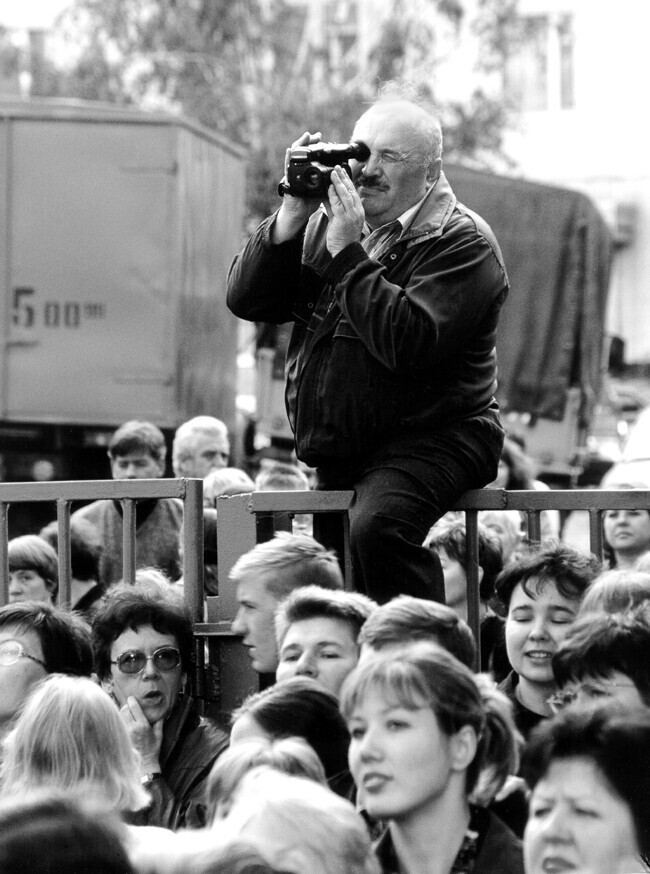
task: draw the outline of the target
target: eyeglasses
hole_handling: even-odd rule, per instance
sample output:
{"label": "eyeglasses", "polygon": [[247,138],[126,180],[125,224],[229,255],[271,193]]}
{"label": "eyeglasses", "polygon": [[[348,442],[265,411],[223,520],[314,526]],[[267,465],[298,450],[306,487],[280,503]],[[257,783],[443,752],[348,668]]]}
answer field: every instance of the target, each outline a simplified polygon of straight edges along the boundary
{"label": "eyeglasses", "polygon": [[574,688],[560,691],[546,700],[554,713],[557,713],[576,702],[581,694],[587,701],[595,702],[612,697],[612,690],[616,688],[636,688],[633,683],[621,683],[611,682],[598,684],[592,683],[586,683]]}
{"label": "eyeglasses", "polygon": [[0,665],[5,666],[10,666],[16,663],[22,658],[26,658],[39,664],[46,668],[46,663],[42,660],[27,653],[22,643],[16,640],[5,640],[0,645]]}
{"label": "eyeglasses", "polygon": [[117,665],[119,670],[126,675],[134,675],[143,671],[150,660],[158,670],[164,673],[170,672],[178,668],[181,664],[180,653],[178,649],[168,646],[156,649],[153,654],[148,657],[142,650],[130,650],[123,653],[110,663]]}

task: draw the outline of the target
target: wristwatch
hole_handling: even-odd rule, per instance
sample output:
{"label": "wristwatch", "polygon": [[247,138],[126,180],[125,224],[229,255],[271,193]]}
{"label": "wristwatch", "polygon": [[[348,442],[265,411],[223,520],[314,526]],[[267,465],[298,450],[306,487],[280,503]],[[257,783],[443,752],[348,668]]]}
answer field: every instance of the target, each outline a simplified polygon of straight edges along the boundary
{"label": "wristwatch", "polygon": [[150,772],[145,774],[141,776],[141,782],[144,787],[146,787],[152,783],[155,779],[163,777],[162,776],[161,772],[157,771],[158,772]]}

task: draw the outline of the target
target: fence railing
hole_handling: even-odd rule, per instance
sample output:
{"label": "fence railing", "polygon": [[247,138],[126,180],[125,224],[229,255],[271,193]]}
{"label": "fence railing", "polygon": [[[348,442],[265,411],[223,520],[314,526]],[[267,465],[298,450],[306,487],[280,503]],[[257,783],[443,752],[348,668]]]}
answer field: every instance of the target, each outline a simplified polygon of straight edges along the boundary
{"label": "fence railing", "polygon": [[[347,515],[354,493],[350,491],[316,492],[262,492],[217,499],[218,519],[219,596],[207,598],[207,621],[196,626],[196,633],[205,636],[208,643],[210,668],[218,672],[218,693],[227,714],[249,692],[259,688],[260,677],[250,668],[250,660],[229,628],[237,610],[236,587],[227,578],[236,559],[261,541],[269,539],[276,530],[286,530],[290,525],[292,516],[313,513],[316,530],[319,518],[337,515],[341,518],[344,549],[342,564],[347,588],[354,587],[349,550],[349,527]],[[453,508],[465,513],[467,536],[468,621],[478,640],[480,633],[479,600],[478,526],[480,511],[516,510],[526,515],[528,538],[532,543],[541,539],[541,513],[546,510],[587,511],[589,518],[590,550],[601,559],[603,553],[602,514],[609,509],[650,509],[650,491],[638,490],[511,491],[492,489],[468,491]]]}
{"label": "fence railing", "polygon": [[[337,521],[339,550],[346,586],[351,589],[354,583],[350,558],[348,513],[354,494],[350,491],[261,492],[218,499],[217,551],[220,595],[203,597],[203,508],[201,479],[175,479],[33,483],[0,483],[0,570],[0,602],[6,603],[8,596],[8,515],[13,502],[54,502],[58,521],[59,579],[59,600],[62,605],[70,605],[70,509],[73,502],[109,499],[121,502],[123,510],[123,579],[133,581],[136,565],[136,526],[135,503],[138,499],[176,498],[184,502],[183,573],[185,596],[193,616],[196,644],[195,693],[211,703],[210,711],[224,719],[247,693],[259,687],[259,676],[254,672],[239,638],[230,629],[237,610],[236,587],[228,579],[234,562],[257,543],[271,538],[276,530],[290,530],[294,515],[314,515],[315,534],[333,531],[332,520]],[[479,635],[479,593],[478,526],[480,511],[517,510],[526,516],[529,541],[540,541],[542,511],[587,511],[591,552],[603,558],[602,514],[608,510],[650,509],[650,490],[509,491],[484,489],[467,492],[453,508],[465,513],[468,551],[468,621],[475,633]]]}

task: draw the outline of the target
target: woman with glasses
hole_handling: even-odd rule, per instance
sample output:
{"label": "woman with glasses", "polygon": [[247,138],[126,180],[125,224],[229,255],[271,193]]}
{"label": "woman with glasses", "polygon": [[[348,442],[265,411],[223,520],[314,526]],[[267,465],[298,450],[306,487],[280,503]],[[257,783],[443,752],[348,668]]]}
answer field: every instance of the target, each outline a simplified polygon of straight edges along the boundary
{"label": "woman with glasses", "polygon": [[92,672],[92,654],[89,629],[83,621],[74,615],[43,602],[24,601],[0,607],[0,741],[7,734],[31,690],[48,675],[54,673],[89,677]]}
{"label": "woman with glasses", "polygon": [[583,707],[614,700],[618,707],[650,707],[650,606],[643,605],[625,613],[603,614],[586,614],[577,619],[553,657],[553,672],[559,689],[548,701],[555,713],[567,707]]}
{"label": "woman with glasses", "polygon": [[190,696],[184,692],[190,671],[193,640],[191,618],[181,595],[171,587],[152,579],[131,585],[121,584],[111,589],[93,623],[92,634],[96,670],[103,687],[116,701],[132,742],[140,757],[142,782],[152,796],[152,802],[138,822],[175,829],[186,826],[197,827],[205,824],[204,788],[212,765],[228,744],[227,734],[199,715]]}

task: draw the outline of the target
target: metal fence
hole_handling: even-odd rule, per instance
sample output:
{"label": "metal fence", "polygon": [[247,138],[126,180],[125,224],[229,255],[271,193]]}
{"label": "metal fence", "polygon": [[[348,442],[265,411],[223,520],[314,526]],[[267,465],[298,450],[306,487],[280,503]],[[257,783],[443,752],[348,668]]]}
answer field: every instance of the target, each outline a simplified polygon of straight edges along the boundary
{"label": "metal fence", "polygon": [[[347,588],[353,588],[352,570],[350,561],[348,511],[354,496],[352,491],[328,492],[297,492],[263,492],[218,499],[219,596],[207,598],[206,622],[196,625],[196,633],[206,637],[209,653],[209,670],[214,672],[213,686],[223,708],[219,715],[230,713],[248,692],[259,688],[260,678],[252,669],[248,657],[230,627],[237,610],[236,587],[229,582],[228,575],[237,558],[260,542],[269,539],[276,530],[286,530],[291,524],[291,516],[314,513],[315,530],[323,517],[339,516],[344,547],[342,564]],[[541,513],[546,510],[558,510],[562,513],[585,510],[589,515],[590,550],[601,559],[603,552],[602,514],[609,509],[650,509],[650,491],[636,490],[512,491],[484,489],[467,492],[454,508],[465,513],[467,535],[468,621],[478,640],[480,632],[479,603],[478,513],[485,510],[518,510],[526,515],[528,540],[538,542],[541,536]]]}
{"label": "metal fence", "polygon": [[[321,529],[330,533],[336,526],[346,587],[354,587],[350,560],[348,512],[355,494],[351,491],[329,492],[261,492],[218,499],[217,551],[220,595],[203,597],[203,508],[201,479],[175,479],[33,483],[0,483],[0,568],[4,568],[0,588],[0,602],[6,603],[8,596],[8,515],[12,503],[49,501],[56,505],[59,537],[59,602],[66,607],[70,604],[70,510],[72,502],[105,499],[120,501],[123,509],[124,580],[133,581],[136,567],[135,503],[138,499],[177,498],[184,503],[183,549],[183,578],[186,598],[193,617],[196,642],[195,692],[215,715],[224,720],[248,692],[259,688],[260,682],[238,637],[231,633],[231,624],[237,610],[236,588],[228,579],[234,562],[257,543],[271,538],[276,530],[290,530],[294,515],[313,514],[316,537]],[[608,510],[650,509],[650,490],[509,491],[484,489],[467,492],[454,508],[465,513],[468,551],[468,622],[479,636],[479,591],[478,528],[479,512],[486,510],[517,510],[526,516],[529,541],[540,541],[542,511],[587,511],[591,552],[603,558],[602,514]]]}

